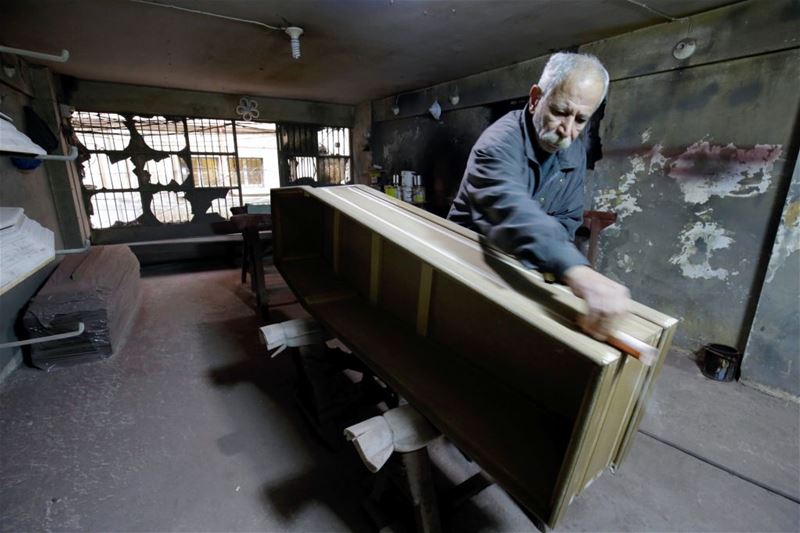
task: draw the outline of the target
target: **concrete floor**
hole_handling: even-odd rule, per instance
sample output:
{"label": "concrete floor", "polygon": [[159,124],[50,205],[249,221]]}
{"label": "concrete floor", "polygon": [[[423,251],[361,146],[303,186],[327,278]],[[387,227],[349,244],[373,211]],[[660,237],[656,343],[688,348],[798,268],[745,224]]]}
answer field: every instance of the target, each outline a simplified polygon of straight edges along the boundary
{"label": "concrete floor", "polygon": [[[47,373],[21,367],[0,387],[0,528],[4,531],[59,530],[116,531],[367,531],[374,529],[359,506],[370,478],[348,445],[334,453],[321,445],[293,401],[293,369],[288,357],[268,359],[258,337],[251,293],[238,283],[238,270],[218,270],[178,274],[162,273],[144,278],[143,304],[124,349],[107,361]],[[800,407],[737,384],[721,384],[705,380],[689,358],[673,353],[663,371],[645,420],[626,463],[617,474],[605,474],[573,503],[558,531],[799,531],[800,523]],[[493,486],[466,503],[444,523],[447,531],[532,531],[533,526],[500,488]],[[448,443],[439,440],[431,452],[441,477],[457,483],[477,470]],[[278,320],[303,316],[300,306],[288,304],[274,309]],[[271,295],[284,303],[292,299],[284,288]],[[273,287],[279,280],[273,273],[267,280]]]}

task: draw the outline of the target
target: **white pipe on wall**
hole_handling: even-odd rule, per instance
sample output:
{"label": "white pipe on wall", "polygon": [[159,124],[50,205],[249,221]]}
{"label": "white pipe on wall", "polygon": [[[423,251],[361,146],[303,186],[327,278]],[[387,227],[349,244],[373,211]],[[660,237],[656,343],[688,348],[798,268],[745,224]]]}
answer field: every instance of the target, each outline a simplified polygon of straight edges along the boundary
{"label": "white pipe on wall", "polygon": [[60,55],[56,55],[8,47],[0,45],[0,53],[7,53],[30,58],[48,61],[58,62],[62,63],[67,61],[70,56],[69,52],[63,48]]}

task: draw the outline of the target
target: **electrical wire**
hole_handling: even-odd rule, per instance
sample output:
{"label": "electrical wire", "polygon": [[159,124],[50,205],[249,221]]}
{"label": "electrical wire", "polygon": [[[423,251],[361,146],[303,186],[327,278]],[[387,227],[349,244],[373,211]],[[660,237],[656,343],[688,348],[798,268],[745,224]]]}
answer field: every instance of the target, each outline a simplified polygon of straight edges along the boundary
{"label": "electrical wire", "polygon": [[228,16],[184,7],[147,0],[128,0],[131,2],[156,6],[165,8],[169,8],[182,11],[209,16],[239,22],[251,24],[263,27],[270,30],[281,31],[285,31],[288,26],[283,27],[273,26],[257,21]]}
{"label": "electrical wire", "polygon": [[651,7],[642,2],[635,0],[625,0],[629,3],[638,6],[647,10],[651,12],[672,22],[682,20],[684,19],[673,17],[661,11]]}

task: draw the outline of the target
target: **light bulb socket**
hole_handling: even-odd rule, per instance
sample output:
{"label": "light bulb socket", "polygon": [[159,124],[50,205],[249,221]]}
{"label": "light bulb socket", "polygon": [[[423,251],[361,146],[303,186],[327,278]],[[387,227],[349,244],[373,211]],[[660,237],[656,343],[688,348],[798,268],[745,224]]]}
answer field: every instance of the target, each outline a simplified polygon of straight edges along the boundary
{"label": "light bulb socket", "polygon": [[291,40],[291,47],[292,55],[293,59],[298,59],[301,57],[300,46],[300,36],[305,32],[302,28],[294,26],[290,26],[285,29],[285,33],[290,36]]}
{"label": "light bulb socket", "polygon": [[675,59],[681,60],[685,60],[691,57],[695,52],[697,47],[697,43],[695,39],[691,38],[685,38],[677,43],[673,49],[672,54]]}

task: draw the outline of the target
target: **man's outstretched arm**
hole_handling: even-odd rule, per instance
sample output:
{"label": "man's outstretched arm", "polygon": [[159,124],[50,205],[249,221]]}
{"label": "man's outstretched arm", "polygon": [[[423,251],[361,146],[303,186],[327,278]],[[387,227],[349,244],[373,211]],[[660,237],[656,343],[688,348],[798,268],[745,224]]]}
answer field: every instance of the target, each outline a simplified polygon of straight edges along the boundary
{"label": "man's outstretched arm", "polygon": [[588,261],[577,249],[571,241],[577,225],[577,214],[582,208],[571,208],[560,217],[549,216],[530,195],[522,181],[509,171],[515,166],[507,161],[508,155],[501,150],[475,149],[468,160],[467,185],[475,223],[490,243],[510,253],[528,266],[537,266],[540,270],[552,272],[579,297],[585,300],[588,310],[580,325],[586,332],[601,340],[606,338],[614,320],[628,311],[630,294],[627,288],[588,267]]}

